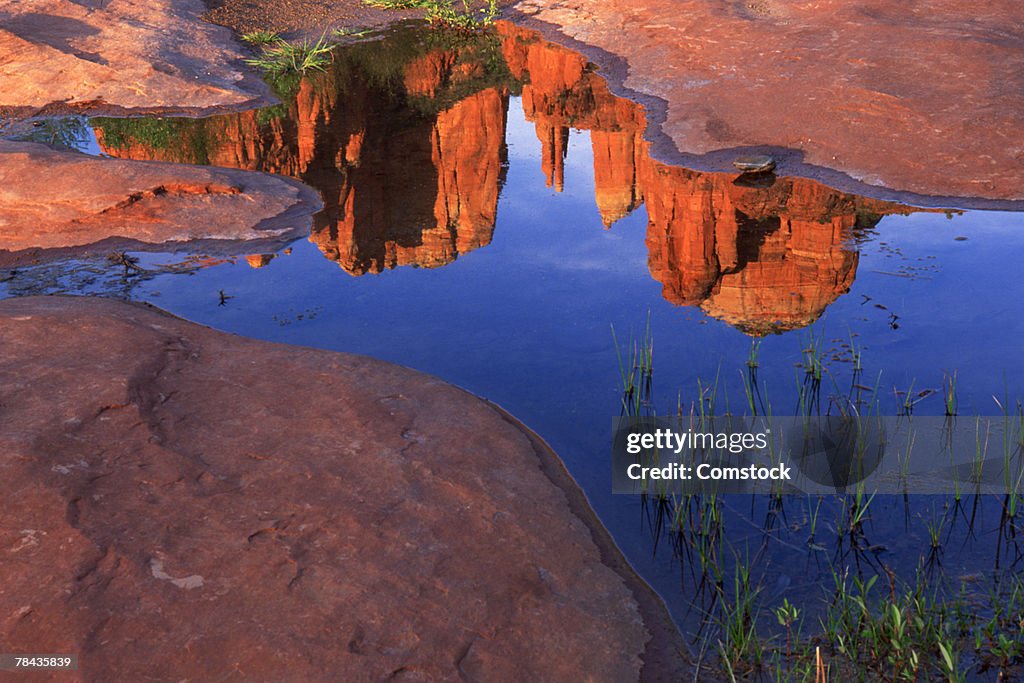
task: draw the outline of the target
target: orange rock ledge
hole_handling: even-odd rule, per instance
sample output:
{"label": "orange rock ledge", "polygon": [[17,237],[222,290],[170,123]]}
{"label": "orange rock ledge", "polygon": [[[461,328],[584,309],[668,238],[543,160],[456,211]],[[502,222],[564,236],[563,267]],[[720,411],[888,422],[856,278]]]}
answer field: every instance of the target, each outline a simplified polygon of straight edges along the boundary
{"label": "orange rock ledge", "polygon": [[780,159],[779,175],[803,175],[837,185],[834,171],[865,185],[840,188],[878,197],[872,186],[929,196],[1024,200],[1024,153],[1020,133],[1024,120],[1024,32],[1024,4],[1013,0],[967,3],[957,0],[919,0],[913,3],[873,0],[523,0],[516,5],[523,22],[547,26],[573,40],[605,70],[616,88],[646,101],[661,120],[649,134],[659,139],[658,156],[673,162],[681,151],[686,167],[726,171],[741,147],[767,147]]}
{"label": "orange rock ledge", "polygon": [[25,116],[42,111],[173,112],[196,115],[224,108],[249,108],[272,103],[268,87],[241,60],[249,55],[227,29],[200,20],[205,7],[202,0],[67,0],[0,0],[0,112]]}
{"label": "orange rock ledge", "polygon": [[215,253],[247,253],[264,250],[273,251],[308,233],[314,212],[322,206],[316,192],[290,179],[253,172],[153,162],[125,161],[51,149],[41,144],[0,142],[0,265],[38,257],[41,250],[58,253],[99,244],[108,249],[118,246],[137,248],[155,244],[170,252],[187,246]]}
{"label": "orange rock ledge", "polygon": [[8,652],[77,652],[80,669],[62,680],[368,680],[586,681],[679,680],[682,643],[659,600],[631,572],[560,464],[538,439],[494,406],[430,376],[368,358],[249,340],[189,323],[143,305],[88,298],[35,297],[0,301],[0,464],[4,472],[4,504],[0,509],[0,639]]}

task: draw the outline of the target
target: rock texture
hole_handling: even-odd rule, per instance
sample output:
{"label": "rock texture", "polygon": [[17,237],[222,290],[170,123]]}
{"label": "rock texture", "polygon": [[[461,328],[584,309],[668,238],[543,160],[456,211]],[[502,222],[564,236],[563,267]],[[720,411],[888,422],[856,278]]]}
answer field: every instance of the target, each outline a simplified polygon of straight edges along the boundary
{"label": "rock texture", "polygon": [[651,598],[628,571],[614,572],[601,558],[620,557],[588,512],[573,514],[579,490],[552,484],[552,458],[526,433],[489,404],[433,378],[364,357],[288,347],[221,334],[142,306],[106,300],[46,297],[0,301],[0,460],[4,474],[4,505],[0,507],[0,637],[7,652],[76,652],[82,680],[442,680],[633,681],[659,644],[647,644],[652,612],[638,606]]}
{"label": "rock texture", "polygon": [[255,251],[274,250],[308,232],[312,213],[320,207],[315,193],[292,180],[243,171],[99,158],[73,152],[59,151],[34,143],[0,142],[0,262],[13,260],[24,250],[68,250],[102,243],[104,247],[160,245],[169,252],[184,247],[243,254]]}
{"label": "rock texture", "polygon": [[723,320],[754,336],[804,327],[814,322],[836,298],[848,291],[855,278],[859,255],[851,243],[857,231],[872,228],[884,213],[905,211],[900,207],[839,193],[804,179],[782,179],[767,188],[750,188],[735,184],[730,177],[717,174],[701,174],[650,164],[639,169],[644,188],[664,187],[668,190],[645,195],[650,221],[647,237],[650,272],[663,286],[663,297],[674,303],[699,306],[710,315]]}
{"label": "rock texture", "polygon": [[268,30],[290,37],[305,37],[316,39],[336,29],[343,29],[349,31],[380,27],[399,20],[422,17],[422,10],[391,10],[372,7],[361,0],[311,0],[265,1],[255,2],[251,0],[205,0],[208,10],[203,17],[209,21],[229,27],[241,34],[252,31]]}
{"label": "rock texture", "polygon": [[249,107],[267,103],[267,89],[258,78],[243,76],[241,47],[232,40],[230,31],[199,20],[204,7],[201,0],[37,0],[0,0],[0,111],[32,113],[50,105],[78,109],[198,112],[217,107]]}
{"label": "rock texture", "polygon": [[[552,25],[567,36],[606,52],[601,60],[629,90],[662,99],[667,110],[661,129],[681,152],[696,154],[748,145],[767,145],[803,151],[807,163],[841,171],[869,184],[932,195],[1024,199],[1024,144],[1019,133],[1024,121],[1024,6],[1015,0],[997,0],[979,5],[953,0],[919,0],[910,4],[884,0],[755,1],[705,0],[525,0],[516,6],[524,13]],[[793,163],[782,165],[782,172],[794,172]],[[609,55],[625,61],[617,66]]]}

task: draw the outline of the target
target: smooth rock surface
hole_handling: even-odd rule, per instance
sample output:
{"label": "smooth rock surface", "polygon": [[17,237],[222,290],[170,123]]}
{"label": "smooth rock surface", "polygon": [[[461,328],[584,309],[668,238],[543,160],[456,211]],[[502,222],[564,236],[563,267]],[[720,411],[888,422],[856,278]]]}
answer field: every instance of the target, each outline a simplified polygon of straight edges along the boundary
{"label": "smooth rock surface", "polygon": [[201,243],[204,248],[243,254],[281,246],[307,233],[320,202],[317,193],[293,180],[253,172],[162,163],[130,161],[94,157],[75,152],[59,151],[34,143],[0,142],[0,262],[12,260],[11,252],[76,248],[103,242],[107,246],[165,245],[168,250]]}
{"label": "smooth rock surface", "polygon": [[50,105],[76,109],[201,111],[217,107],[250,107],[270,102],[266,86],[242,65],[240,60],[248,55],[226,29],[200,20],[204,6],[200,0],[11,0],[0,0],[0,109],[27,114]]}
{"label": "smooth rock surface", "polygon": [[[864,183],[928,195],[1024,199],[1024,30],[1024,5],[1016,0],[968,3],[957,0],[918,0],[912,4],[887,0],[753,0],[523,0],[517,6],[524,14],[557,27],[565,35],[606,52],[593,57],[629,90],[662,99],[668,108],[661,129],[681,152],[698,154],[752,145],[766,145],[802,151],[806,163],[840,171]],[[607,53],[626,60],[617,66]]]}
{"label": "smooth rock surface", "polygon": [[246,340],[195,325],[143,306],[106,300],[52,297],[5,300],[0,306],[0,464],[4,474],[4,504],[0,509],[0,637],[6,651],[78,652],[83,680],[438,680],[623,681],[637,679],[648,640],[642,594],[601,559],[609,557],[602,530],[569,509],[579,491],[555,485],[536,441],[497,409],[437,379],[368,358]]}

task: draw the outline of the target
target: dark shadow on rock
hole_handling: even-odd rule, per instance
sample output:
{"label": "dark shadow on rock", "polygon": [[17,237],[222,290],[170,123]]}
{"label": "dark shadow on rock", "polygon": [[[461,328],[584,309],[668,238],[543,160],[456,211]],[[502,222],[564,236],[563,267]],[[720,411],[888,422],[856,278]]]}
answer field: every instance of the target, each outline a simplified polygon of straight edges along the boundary
{"label": "dark shadow on rock", "polygon": [[98,35],[99,30],[81,21],[66,17],[34,13],[28,13],[0,20],[0,27],[27,41],[46,45],[62,52],[85,60],[104,65],[109,63],[99,54],[85,51],[72,45],[72,41]]}

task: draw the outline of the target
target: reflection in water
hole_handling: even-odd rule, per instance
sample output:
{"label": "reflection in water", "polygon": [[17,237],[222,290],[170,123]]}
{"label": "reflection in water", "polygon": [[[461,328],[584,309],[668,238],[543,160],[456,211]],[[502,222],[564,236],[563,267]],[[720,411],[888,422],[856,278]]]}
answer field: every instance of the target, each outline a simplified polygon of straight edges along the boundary
{"label": "reflection in water", "polygon": [[650,218],[647,241],[651,274],[663,284],[663,297],[676,304],[699,305],[708,313],[752,334],[798,328],[812,323],[838,295],[847,292],[857,272],[858,255],[849,242],[858,229],[871,227],[894,209],[863,198],[840,194],[805,179],[781,179],[768,189],[758,190],[740,187],[719,176],[694,174],[681,169],[668,169],[659,165],[648,178],[676,189],[671,193],[646,195]]}
{"label": "reflection in water", "polygon": [[[1012,294],[1022,288],[1012,269],[991,266],[1024,243],[1019,216],[979,212],[951,221],[925,213],[885,219],[886,242],[860,237],[885,214],[910,209],[837,192],[810,181],[781,178],[762,188],[737,183],[735,174],[699,174],[653,161],[641,134],[645,124],[642,109],[612,95],[580,56],[505,25],[492,40],[443,46],[410,34],[344,50],[328,73],[283,87],[287,104],[272,109],[203,120],[101,120],[94,123],[107,150],[118,155],[220,164],[289,174],[317,187],[326,203],[311,243],[296,243],[293,255],[253,255],[244,262],[140,282],[128,295],[222,330],[280,342],[368,354],[439,376],[506,407],[549,440],[635,567],[662,594],[687,633],[699,633],[707,617],[701,599],[703,551],[678,543],[679,565],[664,562],[668,535],[639,533],[640,501],[610,494],[606,418],[619,410],[611,322],[623,337],[651,322],[658,353],[655,406],[672,409],[713,382],[717,396],[741,396],[752,376],[742,359],[756,347],[765,402],[781,415],[801,400],[793,364],[805,361],[804,349],[818,343],[830,385],[855,386],[853,375],[871,378],[880,406],[894,408],[902,393],[934,391],[918,411],[942,414],[941,368],[957,369],[963,411],[991,410],[992,377],[1003,377],[1009,393],[1024,380],[1014,359],[1024,327]],[[784,508],[774,500],[721,501],[722,534],[704,538],[720,550],[726,582],[741,554],[755,561],[766,603],[807,598],[809,623],[816,623],[812,604],[849,561],[848,502],[787,499]],[[874,497],[863,541],[865,572],[913,577],[921,550],[930,548],[923,522],[945,511]],[[1003,501],[981,503],[978,543],[954,530],[944,570],[952,580],[1017,558],[1017,548],[993,537]],[[729,326],[673,311],[673,305],[700,306],[752,335],[798,327],[831,310],[814,331],[774,335],[756,346]],[[424,272],[396,266],[445,264],[473,249],[478,251],[453,267]],[[324,253],[355,275],[397,268],[383,277],[341,278]],[[578,161],[592,153],[595,195]],[[863,373],[848,361],[855,347],[864,358]],[[142,268],[155,271],[158,256],[140,255]],[[21,293],[16,282],[0,283],[0,295]],[[697,511],[686,521],[699,529],[706,516]],[[498,236],[490,243],[501,192]],[[843,530],[836,542],[824,538],[828,528]],[[819,394],[827,411],[832,397],[827,387]],[[899,330],[886,320],[899,314]]]}
{"label": "reflection in water", "polygon": [[595,199],[606,228],[644,204],[648,217],[649,270],[671,303],[697,306],[752,335],[797,328],[813,322],[854,280],[858,257],[852,242],[858,231],[874,226],[883,215],[914,211],[901,205],[845,194],[806,179],[778,178],[761,186],[739,183],[733,173],[699,173],[652,160],[643,133],[646,123],[642,106],[615,96],[580,54],[544,41],[533,31],[501,23],[497,35],[442,42],[433,34],[407,29],[378,42],[361,44],[340,50],[330,71],[294,82],[277,83],[285,104],[270,109],[196,120],[93,120],[102,150],[114,156],[227,166],[286,174],[300,179],[320,191],[326,207],[316,220],[311,239],[325,255],[355,276],[404,265],[439,267],[491,242],[507,159],[505,136],[509,96],[521,91],[523,108],[542,145],[542,164],[547,186],[562,192],[570,128],[590,131],[594,162]]}
{"label": "reflection in water", "polygon": [[504,138],[509,91],[507,73],[492,40],[464,41],[454,45],[432,45],[421,32],[406,31],[384,42],[359,45],[340,52],[331,71],[292,83],[279,83],[286,106],[192,121],[97,120],[96,134],[102,150],[115,156],[228,166],[284,174],[300,179],[320,192],[326,208],[315,218],[312,239],[325,255],[355,276],[405,265],[437,268],[491,241],[506,158]]}
{"label": "reflection in water", "polygon": [[578,53],[538,40],[526,29],[502,27],[503,51],[513,76],[528,83],[523,88],[523,107],[535,125],[544,149],[542,157],[548,185],[560,190],[564,184],[565,143],[570,127],[590,130],[594,162],[595,199],[606,227],[645,204],[648,216],[647,241],[650,273],[663,285],[663,296],[673,304],[701,306],[708,313],[755,335],[799,327],[812,323],[836,297],[848,290],[856,274],[857,256],[850,243],[857,229],[872,227],[886,214],[911,212],[907,207],[842,193],[806,179],[778,179],[764,187],[742,185],[733,174],[696,172],[654,161],[643,135],[646,123],[642,106],[610,94],[606,84]]}

